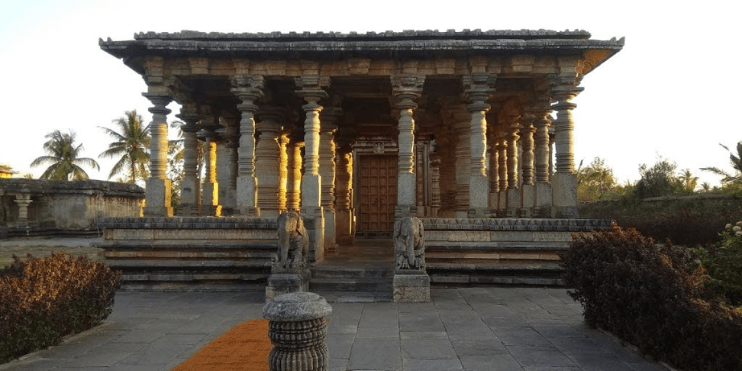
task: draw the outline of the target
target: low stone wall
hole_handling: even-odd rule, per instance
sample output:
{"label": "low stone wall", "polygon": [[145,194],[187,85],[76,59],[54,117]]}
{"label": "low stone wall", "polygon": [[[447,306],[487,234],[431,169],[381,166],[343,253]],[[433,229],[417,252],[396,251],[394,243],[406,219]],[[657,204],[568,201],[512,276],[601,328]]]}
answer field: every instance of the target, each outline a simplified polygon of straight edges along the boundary
{"label": "low stone wall", "polygon": [[427,270],[433,283],[458,284],[493,284],[562,285],[559,253],[567,250],[572,239],[571,233],[610,228],[610,220],[586,219],[555,219],[489,218],[452,219],[440,218],[438,219],[423,219],[424,233],[428,266]]}
{"label": "low stone wall", "polygon": [[137,185],[94,180],[69,182],[32,179],[0,179],[0,224],[6,227],[8,236],[26,235],[99,233],[99,223],[104,217],[127,216],[140,216],[142,203],[144,199],[144,190]]}
{"label": "low stone wall", "polygon": [[123,274],[123,290],[189,291],[200,290],[223,291],[263,290],[270,272],[272,256],[276,255],[278,246],[277,221],[273,218],[258,218],[236,217],[223,218],[211,217],[147,217],[143,218],[107,218],[100,224],[104,230],[102,243],[97,246],[104,249],[104,256],[109,267],[121,270]]}

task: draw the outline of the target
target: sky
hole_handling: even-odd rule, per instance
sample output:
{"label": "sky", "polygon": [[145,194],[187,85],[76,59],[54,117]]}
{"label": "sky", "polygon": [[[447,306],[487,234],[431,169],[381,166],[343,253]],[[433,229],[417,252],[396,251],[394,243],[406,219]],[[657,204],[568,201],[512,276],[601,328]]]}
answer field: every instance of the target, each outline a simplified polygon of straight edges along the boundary
{"label": "sky", "polygon": [[[718,143],[734,148],[742,136],[739,114],[742,82],[738,23],[742,3],[723,1],[487,1],[424,2],[412,1],[247,1],[65,0],[4,1],[0,15],[0,100],[3,121],[0,136],[0,164],[10,165],[14,170],[39,176],[45,167],[30,168],[31,161],[44,154],[45,135],[55,130],[74,130],[84,147],[83,156],[97,159],[101,166],[101,171],[87,170],[91,178],[106,180],[114,161],[97,158],[112,140],[98,127],[111,126],[111,121],[135,108],[150,123],[149,103],[141,94],[147,87],[139,75],[99,48],[97,39],[130,40],[137,31],[175,32],[185,30],[212,32],[332,31],[347,32],[467,29],[514,29],[587,30],[595,40],[626,37],[624,49],[582,79],[584,90],[575,100],[575,161],[588,165],[594,157],[603,158],[620,182],[639,180],[639,164],[653,165],[660,158],[676,162],[679,169],[689,169],[704,182],[718,186],[720,178],[698,168],[714,166],[730,170],[728,153]],[[169,120],[175,120],[179,105],[172,103]]]}

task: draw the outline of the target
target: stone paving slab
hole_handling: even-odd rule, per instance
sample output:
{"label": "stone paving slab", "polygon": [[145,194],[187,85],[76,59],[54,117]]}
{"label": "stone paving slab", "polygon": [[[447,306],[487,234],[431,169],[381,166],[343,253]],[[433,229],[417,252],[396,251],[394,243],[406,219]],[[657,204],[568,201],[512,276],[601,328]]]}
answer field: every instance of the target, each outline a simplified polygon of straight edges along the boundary
{"label": "stone paving slab", "polygon": [[[432,303],[334,303],[327,338],[330,355],[330,371],[391,370],[511,370],[522,371],[557,370],[590,371],[594,370],[659,371],[666,368],[646,360],[608,335],[588,328],[581,319],[581,307],[570,299],[563,288],[475,287],[475,288],[431,289]],[[68,339],[59,346],[40,351],[0,366],[3,371],[29,370],[34,371],[67,370],[171,370],[213,340],[241,322],[262,317],[264,292],[219,293],[118,292],[113,313],[103,325]]]}

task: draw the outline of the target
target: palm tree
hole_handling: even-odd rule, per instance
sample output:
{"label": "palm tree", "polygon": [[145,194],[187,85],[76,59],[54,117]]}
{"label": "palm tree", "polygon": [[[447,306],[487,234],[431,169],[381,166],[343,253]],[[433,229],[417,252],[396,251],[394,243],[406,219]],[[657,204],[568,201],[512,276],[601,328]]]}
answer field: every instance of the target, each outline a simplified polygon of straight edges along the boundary
{"label": "palm tree", "polygon": [[89,166],[99,171],[99,164],[93,159],[79,157],[80,153],[83,148],[82,144],[76,145],[75,140],[76,134],[71,129],[69,133],[62,134],[58,129],[44,136],[49,139],[43,146],[48,155],[36,158],[31,164],[31,168],[37,166],[44,164],[51,164],[40,177],[40,179],[61,180],[84,180],[89,178],[88,175],[79,165]]}
{"label": "palm tree", "polygon": [[686,193],[693,193],[697,187],[698,177],[694,177],[689,169],[686,169],[681,172],[681,175],[678,177]]}
{"label": "palm tree", "polygon": [[722,169],[715,167],[711,167],[701,168],[701,170],[708,171],[725,177],[720,181],[723,183],[733,183],[742,184],[742,141],[738,142],[736,147],[737,153],[736,155],[726,146],[720,143],[720,146],[729,152],[731,165],[735,172],[735,174],[733,175]]}
{"label": "palm tree", "polygon": [[149,126],[143,127],[141,115],[137,114],[136,110],[125,111],[125,115],[117,119],[112,120],[113,124],[118,127],[119,131],[104,127],[100,127],[110,136],[114,138],[114,142],[110,143],[108,149],[100,154],[99,157],[112,158],[119,158],[118,162],[114,165],[109,174],[108,179],[112,178],[119,173],[125,172],[129,173],[128,183],[136,183],[137,179],[146,179],[148,172],[147,166],[149,161],[149,154],[148,150],[151,137],[148,130]]}

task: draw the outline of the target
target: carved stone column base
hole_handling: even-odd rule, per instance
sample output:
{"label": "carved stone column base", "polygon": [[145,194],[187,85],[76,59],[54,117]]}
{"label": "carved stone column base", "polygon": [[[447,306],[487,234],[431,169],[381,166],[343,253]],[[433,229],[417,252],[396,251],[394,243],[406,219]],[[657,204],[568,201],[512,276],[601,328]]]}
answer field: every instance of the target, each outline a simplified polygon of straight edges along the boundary
{"label": "carved stone column base", "polygon": [[198,216],[198,208],[197,203],[199,199],[199,192],[198,185],[194,179],[186,179],[182,179],[181,188],[180,202],[178,206],[177,213],[178,216]]}
{"label": "carved stone column base", "polygon": [[490,217],[491,212],[489,208],[470,208],[467,213],[467,217],[470,218],[486,218]]}
{"label": "carved stone column base", "polygon": [[499,192],[498,199],[499,199],[498,204],[498,216],[503,217],[507,216],[508,200],[508,195],[507,190],[502,190]]}
{"label": "carved stone column base", "polygon": [[536,182],[535,187],[535,200],[534,217],[545,218],[551,218],[551,210],[553,205],[552,198],[552,187],[550,183],[542,182]]}
{"label": "carved stone column base", "polygon": [[428,274],[395,274],[393,281],[393,298],[394,302],[410,302],[415,303],[430,302],[430,278]]}
{"label": "carved stone column base", "polygon": [[282,294],[298,292],[308,292],[309,288],[309,282],[311,278],[311,273],[309,269],[305,268],[300,270],[296,273],[281,273],[271,274],[268,278],[266,289],[266,302],[270,302],[277,296]]}
{"label": "carved stone column base", "polygon": [[335,217],[336,235],[337,243],[342,244],[351,244],[354,242],[354,238],[352,234],[352,213],[348,210],[337,210]]}
{"label": "carved stone column base", "polygon": [[335,254],[338,252],[338,248],[336,238],[336,215],[335,210],[328,208],[324,208],[324,242],[325,252],[331,254]]}
{"label": "carved stone column base", "polygon": [[521,217],[526,218],[530,218],[534,217],[534,211],[536,198],[535,189],[535,185],[528,184],[524,184],[521,189]]}
{"label": "carved stone column base", "polygon": [[323,207],[302,207],[301,213],[308,236],[309,240],[308,244],[309,254],[309,263],[313,266],[324,260],[324,222]]}
{"label": "carved stone column base", "polygon": [[471,175],[469,181],[469,207],[475,209],[483,209],[488,208],[489,186],[489,179],[485,176],[475,175]]}
{"label": "carved stone column base", "polygon": [[577,178],[575,174],[563,173],[553,173],[551,184],[552,186],[552,195],[553,205],[551,214],[553,218],[579,218],[579,213],[577,205]]}
{"label": "carved stone column base", "polygon": [[149,178],[146,182],[146,195],[145,193],[146,204],[143,211],[145,217],[153,217],[157,216],[166,217],[173,217],[173,210],[171,206],[171,181],[166,179]]}
{"label": "carved stone column base", "polygon": [[516,218],[520,217],[520,205],[521,207],[520,190],[518,189],[507,189],[507,218]]}
{"label": "carved stone column base", "polygon": [[202,185],[203,193],[203,199],[204,203],[202,207],[202,212],[203,216],[220,216],[221,210],[221,205],[218,204],[218,183],[206,182]]}
{"label": "carved stone column base", "polygon": [[236,194],[237,194],[236,207],[239,211],[240,215],[255,217],[260,216],[260,210],[257,206],[256,194],[257,186],[257,179],[252,176],[238,176]]}

